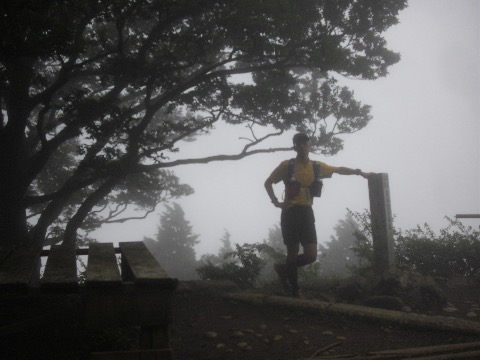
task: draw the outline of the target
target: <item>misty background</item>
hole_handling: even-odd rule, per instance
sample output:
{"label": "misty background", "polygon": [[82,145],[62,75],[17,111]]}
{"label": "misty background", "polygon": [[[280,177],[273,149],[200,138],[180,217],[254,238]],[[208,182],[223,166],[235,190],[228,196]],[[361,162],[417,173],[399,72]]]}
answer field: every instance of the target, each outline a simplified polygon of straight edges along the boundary
{"label": "misty background", "polygon": [[[345,166],[389,175],[391,201],[395,227],[405,230],[427,223],[435,230],[448,226],[445,216],[453,217],[460,213],[480,213],[480,2],[476,0],[411,0],[407,9],[400,13],[398,25],[390,29],[385,36],[389,48],[401,54],[401,61],[392,67],[388,76],[375,81],[360,81],[337,77],[341,84],[354,90],[356,99],[372,106],[373,119],[366,128],[357,133],[344,136],[344,150],[331,158],[312,154],[311,158],[336,166]],[[192,186],[196,193],[178,200],[200,243],[195,247],[197,258],[206,253],[216,253],[221,245],[221,239],[226,229],[231,235],[231,243],[257,243],[267,238],[269,229],[279,224],[280,211],[271,204],[263,186],[264,181],[281,161],[296,156],[292,151],[258,155],[242,160],[176,167],[172,169],[181,181]],[[336,223],[345,217],[348,209],[361,212],[369,207],[367,180],[357,176],[335,176],[325,181],[323,196],[314,202],[319,243],[329,241]],[[243,138],[251,136],[245,126],[216,126],[210,135],[198,137],[196,141],[182,144],[179,151],[182,158],[198,158],[210,155],[239,153],[247,143]],[[91,235],[100,242],[138,241],[155,235],[164,206],[160,206],[144,220],[129,221],[123,224],[105,225]],[[291,146],[292,133],[286,133],[270,142],[271,146]],[[464,224],[478,227],[479,219],[463,219]],[[278,184],[275,188],[277,198],[282,198],[284,185]]]}

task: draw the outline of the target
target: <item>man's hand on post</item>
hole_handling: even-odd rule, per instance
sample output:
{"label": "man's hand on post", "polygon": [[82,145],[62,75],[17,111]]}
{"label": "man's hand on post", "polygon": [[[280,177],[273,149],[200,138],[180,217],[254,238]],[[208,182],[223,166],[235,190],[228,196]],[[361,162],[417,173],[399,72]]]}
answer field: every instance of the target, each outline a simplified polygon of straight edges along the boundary
{"label": "man's hand on post", "polygon": [[366,179],[368,179],[372,176],[376,174],[377,173],[371,172],[368,173],[362,172],[359,174]]}

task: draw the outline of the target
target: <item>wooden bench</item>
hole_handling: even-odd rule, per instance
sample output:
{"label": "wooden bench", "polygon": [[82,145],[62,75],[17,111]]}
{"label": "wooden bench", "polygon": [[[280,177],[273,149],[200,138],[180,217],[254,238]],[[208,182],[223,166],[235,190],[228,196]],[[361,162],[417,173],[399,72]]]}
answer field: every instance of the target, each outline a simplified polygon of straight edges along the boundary
{"label": "wooden bench", "polygon": [[[177,286],[178,281],[169,277],[146,247],[143,242],[123,242],[116,249],[112,243],[92,243],[87,249],[76,249],[60,245],[52,246],[50,250],[34,248],[18,249],[4,256],[0,261],[0,294],[22,294],[36,296],[63,294],[73,294],[78,296],[80,307],[86,328],[91,329],[131,326],[140,327],[139,350],[130,352],[91,353],[91,359],[172,359],[172,354],[169,343],[169,326],[171,322],[171,304],[173,292]],[[77,258],[80,254],[87,257],[86,275],[84,281],[80,281],[77,274]],[[46,257],[46,266],[42,277],[40,277],[40,260]],[[118,261],[117,254],[120,254],[120,267]]]}

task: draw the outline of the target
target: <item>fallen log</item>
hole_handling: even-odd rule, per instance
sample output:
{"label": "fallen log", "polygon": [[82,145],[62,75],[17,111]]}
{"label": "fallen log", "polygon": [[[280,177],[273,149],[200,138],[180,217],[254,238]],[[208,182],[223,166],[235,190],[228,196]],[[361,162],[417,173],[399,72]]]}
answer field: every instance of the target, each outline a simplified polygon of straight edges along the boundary
{"label": "fallen log", "polygon": [[314,359],[319,360],[411,360],[444,360],[479,359],[480,351],[469,351],[471,352],[466,352],[443,354],[439,355],[427,356],[407,356],[399,354],[395,355],[365,355],[365,356],[350,354],[346,355],[334,356],[327,356],[323,357],[309,358],[308,360]]}
{"label": "fallen log", "polygon": [[453,360],[474,359],[480,359],[480,351],[470,351],[468,352],[454,353],[438,355],[424,357],[414,358],[409,357],[409,359],[422,360]]}
{"label": "fallen log", "polygon": [[327,360],[345,360],[349,359],[360,360],[400,360],[404,359],[425,360],[475,359],[480,359],[480,342],[471,342],[469,343],[465,343],[442,345],[425,347],[411,348],[370,352],[365,355],[356,355],[352,354],[342,355],[334,355],[316,356],[317,354],[308,359]]}
{"label": "fallen log", "polygon": [[289,307],[301,310],[315,311],[321,313],[327,313],[377,321],[393,323],[403,326],[418,327],[435,330],[461,332],[468,334],[480,334],[480,322],[476,322],[457,318],[441,316],[429,316],[421,314],[403,312],[342,303],[333,303],[317,300],[311,300],[299,299],[256,293],[244,293],[230,293],[224,294],[225,298],[232,300],[260,305],[268,305],[282,307]]}
{"label": "fallen log", "polygon": [[371,352],[368,354],[377,355],[392,355],[399,354],[411,356],[416,355],[421,355],[430,354],[428,355],[447,353],[458,352],[462,352],[474,350],[480,350],[480,342],[471,342],[467,343],[449,344],[424,347],[410,348],[404,349],[388,350]]}

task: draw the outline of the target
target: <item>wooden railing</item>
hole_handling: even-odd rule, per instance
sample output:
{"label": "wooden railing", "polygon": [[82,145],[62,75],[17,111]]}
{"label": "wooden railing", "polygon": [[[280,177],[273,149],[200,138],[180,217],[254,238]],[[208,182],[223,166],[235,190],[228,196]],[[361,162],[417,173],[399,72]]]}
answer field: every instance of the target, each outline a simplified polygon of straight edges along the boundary
{"label": "wooden railing", "polygon": [[[177,280],[169,277],[146,247],[143,242],[123,242],[116,249],[112,243],[93,243],[88,248],[80,249],[57,245],[48,250],[31,248],[19,249],[4,255],[0,262],[0,296],[14,293],[40,296],[44,294],[77,294],[81,300],[84,323],[87,328],[135,326],[140,327],[140,350],[126,353],[95,353],[90,356],[94,359],[112,359],[117,358],[140,359],[171,359],[172,353],[169,343],[169,326],[171,322],[171,304],[173,292],[177,286]],[[77,274],[77,258],[80,254],[87,257],[85,281],[80,281]],[[41,257],[47,260],[44,272],[40,277]],[[115,255],[120,253],[120,259]]]}

